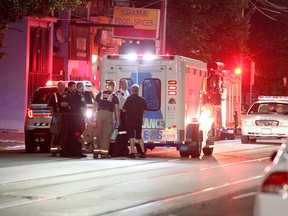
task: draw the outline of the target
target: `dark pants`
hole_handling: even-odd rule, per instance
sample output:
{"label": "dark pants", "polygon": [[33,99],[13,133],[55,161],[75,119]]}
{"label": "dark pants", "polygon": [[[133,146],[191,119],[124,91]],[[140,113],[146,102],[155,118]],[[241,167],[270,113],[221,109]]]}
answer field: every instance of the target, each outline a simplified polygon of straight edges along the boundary
{"label": "dark pants", "polygon": [[74,113],[70,114],[69,114],[66,120],[67,126],[67,131],[65,135],[65,152],[66,156],[73,157],[80,157],[82,154],[82,143],[79,139],[81,135],[85,129],[85,121],[82,115],[83,114]]}

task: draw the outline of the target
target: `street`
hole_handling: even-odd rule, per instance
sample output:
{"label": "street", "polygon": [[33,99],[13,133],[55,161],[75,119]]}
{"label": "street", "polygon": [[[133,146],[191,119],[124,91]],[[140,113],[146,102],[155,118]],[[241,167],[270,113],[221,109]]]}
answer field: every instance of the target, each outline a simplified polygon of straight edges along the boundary
{"label": "street", "polygon": [[248,215],[253,215],[254,196],[257,189],[257,185],[261,182],[263,170],[270,161],[270,154],[279,148],[279,143],[267,142],[252,144],[241,144],[239,139],[216,142],[213,156],[202,156],[198,159],[183,159],[175,149],[158,148],[152,151],[148,150],[146,159],[136,159],[118,158],[94,160],[92,154],[88,154],[88,158],[76,159],[53,157],[49,154],[38,153],[32,154],[25,154],[22,141],[0,140],[1,149],[0,154],[0,192],[1,196],[0,215],[147,215]]}

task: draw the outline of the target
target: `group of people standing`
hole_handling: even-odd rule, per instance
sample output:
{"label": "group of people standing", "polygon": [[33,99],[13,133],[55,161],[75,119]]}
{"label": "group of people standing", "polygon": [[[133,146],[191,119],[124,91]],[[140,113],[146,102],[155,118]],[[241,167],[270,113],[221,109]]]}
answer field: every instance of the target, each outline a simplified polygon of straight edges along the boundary
{"label": "group of people standing", "polygon": [[50,110],[52,116],[52,120],[51,124],[56,124],[58,129],[57,132],[52,134],[51,146],[50,150],[53,156],[56,156],[60,152],[60,156],[67,157],[72,157],[77,158],[86,157],[86,155],[82,154],[82,144],[79,138],[85,129],[86,108],[86,104],[84,96],[84,84],[80,82],[76,84],[76,83],[72,81],[68,83],[68,87],[65,92],[65,82],[58,82],[58,88],[57,92],[52,95],[49,102]]}
{"label": "group of people standing", "polygon": [[[135,83],[131,88],[132,94],[131,97],[127,89],[128,85],[127,80],[123,79],[120,82],[120,89],[115,92],[116,84],[113,80],[108,83],[108,89],[100,92],[95,98],[94,107],[94,112],[97,112],[96,120],[97,124],[101,125],[99,130],[96,142],[97,147],[93,149],[94,158],[109,158],[109,146],[111,135],[114,129],[114,128],[125,127],[126,129],[128,138],[130,142],[131,148],[130,154],[127,155],[127,157],[132,158],[136,158],[135,142],[135,138],[138,140],[141,147],[141,151],[138,157],[142,158],[146,158],[144,147],[144,143],[141,136],[142,130],[142,124],[144,115],[147,108],[146,102],[143,98],[139,96],[139,86]],[[115,118],[115,125],[112,123]]]}
{"label": "group of people standing", "polygon": [[[112,81],[108,82],[108,88],[98,93],[95,98],[93,111],[96,117],[97,132],[96,137],[96,144],[93,150],[94,158],[110,158],[109,149],[111,135],[115,128],[124,127],[126,128],[128,138],[130,142],[131,148],[130,153],[126,156],[129,158],[136,158],[135,139],[139,140],[139,144],[141,148],[141,151],[137,157],[146,158],[143,139],[141,138],[143,118],[147,109],[146,101],[141,97],[139,95],[139,86],[136,84],[132,85],[131,90],[132,95],[129,94],[127,80],[123,79],[120,82],[120,86],[119,90],[115,92],[116,82]],[[83,83],[68,82],[68,91],[65,93],[65,84],[62,82],[58,82],[58,91],[51,96],[49,104],[52,117],[52,124],[57,122],[59,129],[59,134],[53,134],[51,145],[51,149],[52,155],[58,150],[57,146],[60,146],[61,151],[59,156],[70,157],[85,157],[87,156],[82,154],[82,145],[79,138],[85,129],[86,107],[85,99],[83,95],[84,89]]]}

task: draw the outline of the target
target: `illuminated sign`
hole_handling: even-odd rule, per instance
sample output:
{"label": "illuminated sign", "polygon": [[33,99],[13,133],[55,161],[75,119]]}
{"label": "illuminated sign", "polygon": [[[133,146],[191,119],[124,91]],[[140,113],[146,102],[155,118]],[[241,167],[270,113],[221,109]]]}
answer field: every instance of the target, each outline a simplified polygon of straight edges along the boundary
{"label": "illuminated sign", "polygon": [[153,39],[157,39],[159,35],[159,24],[160,14],[159,10],[153,9],[136,8],[124,7],[114,7],[114,19],[113,17],[114,24],[123,25],[133,25],[135,28],[126,28],[114,27],[113,36],[115,37],[130,38]]}

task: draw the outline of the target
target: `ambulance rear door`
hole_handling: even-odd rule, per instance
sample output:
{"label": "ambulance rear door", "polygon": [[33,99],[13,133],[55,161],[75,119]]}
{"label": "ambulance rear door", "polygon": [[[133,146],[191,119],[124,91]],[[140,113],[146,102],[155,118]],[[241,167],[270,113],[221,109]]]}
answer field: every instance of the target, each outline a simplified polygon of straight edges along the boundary
{"label": "ambulance rear door", "polygon": [[164,130],[166,125],[165,120],[166,113],[165,105],[166,73],[167,69],[164,64],[158,65],[154,62],[146,61],[142,61],[141,66],[140,64],[130,65],[117,65],[116,70],[117,82],[124,78],[128,80],[129,90],[131,95],[131,86],[135,83],[139,85],[140,89],[139,95],[143,97],[146,101],[147,105],[147,111],[144,118],[142,134],[145,142],[158,142],[163,141],[162,134],[162,130]]}

